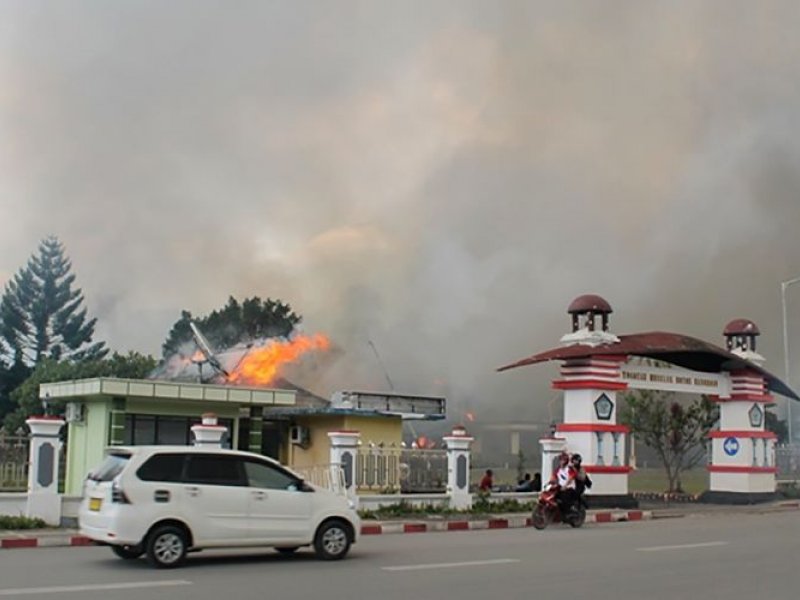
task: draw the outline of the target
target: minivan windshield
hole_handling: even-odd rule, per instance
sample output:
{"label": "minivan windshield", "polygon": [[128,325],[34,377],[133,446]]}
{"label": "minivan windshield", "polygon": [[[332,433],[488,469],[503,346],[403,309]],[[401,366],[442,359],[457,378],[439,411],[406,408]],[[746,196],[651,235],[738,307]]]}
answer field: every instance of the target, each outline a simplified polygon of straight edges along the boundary
{"label": "minivan windshield", "polygon": [[113,453],[108,455],[102,464],[88,475],[89,479],[99,482],[105,482],[112,481],[123,469],[130,458],[130,454],[124,453]]}

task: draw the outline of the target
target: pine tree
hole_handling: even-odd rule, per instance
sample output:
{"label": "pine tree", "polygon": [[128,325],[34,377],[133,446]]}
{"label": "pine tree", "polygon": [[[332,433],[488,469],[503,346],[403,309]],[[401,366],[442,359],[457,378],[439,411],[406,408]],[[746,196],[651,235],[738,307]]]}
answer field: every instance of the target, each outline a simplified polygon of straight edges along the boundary
{"label": "pine tree", "polygon": [[0,304],[0,338],[6,343],[5,354],[10,363],[16,359],[28,365],[38,365],[44,358],[78,360],[103,358],[108,352],[103,342],[92,342],[96,319],[88,319],[81,290],[73,287],[75,275],[71,273],[71,263],[64,253],[64,247],[55,236],[49,236],[40,243],[38,250],[6,285]]}

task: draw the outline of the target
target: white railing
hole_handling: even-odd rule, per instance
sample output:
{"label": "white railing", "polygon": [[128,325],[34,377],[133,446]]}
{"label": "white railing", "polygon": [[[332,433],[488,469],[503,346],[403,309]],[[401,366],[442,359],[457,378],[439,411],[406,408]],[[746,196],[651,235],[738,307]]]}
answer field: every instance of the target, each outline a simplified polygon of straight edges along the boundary
{"label": "white railing", "polygon": [[407,492],[416,493],[434,493],[445,492],[447,477],[447,454],[445,450],[425,450],[375,446],[362,447],[357,450],[355,476],[356,486],[359,491],[365,491],[389,493]]}
{"label": "white railing", "polygon": [[28,477],[28,464],[27,461],[25,463],[11,462],[0,463],[0,491],[19,491],[27,489]]}
{"label": "white railing", "polygon": [[308,483],[331,491],[342,496],[346,494],[346,484],[344,472],[341,465],[337,464],[326,464],[324,465],[316,465],[308,467],[293,468],[294,471],[304,479]]}
{"label": "white railing", "polygon": [[367,446],[359,448],[356,455],[355,482],[358,490],[369,490],[390,492],[399,491],[401,474],[401,449],[396,447]]}
{"label": "white railing", "polygon": [[15,491],[27,489],[28,467],[28,454],[29,440],[28,436],[11,436],[0,434],[0,491]]}

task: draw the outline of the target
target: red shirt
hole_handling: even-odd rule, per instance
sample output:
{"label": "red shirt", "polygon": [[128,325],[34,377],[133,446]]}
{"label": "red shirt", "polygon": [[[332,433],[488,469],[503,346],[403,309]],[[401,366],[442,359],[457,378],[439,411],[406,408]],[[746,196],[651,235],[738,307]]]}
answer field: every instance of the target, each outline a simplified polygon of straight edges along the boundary
{"label": "red shirt", "polygon": [[492,476],[488,475],[484,475],[479,484],[479,489],[482,491],[490,491],[493,485],[493,481]]}

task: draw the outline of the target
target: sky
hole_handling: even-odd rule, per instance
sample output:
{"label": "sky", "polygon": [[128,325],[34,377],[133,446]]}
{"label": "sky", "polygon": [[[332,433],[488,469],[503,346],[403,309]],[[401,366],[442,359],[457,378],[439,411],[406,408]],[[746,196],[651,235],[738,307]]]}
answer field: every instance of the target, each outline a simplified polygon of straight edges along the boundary
{"label": "sky", "polygon": [[[767,369],[784,375],[780,282],[800,275],[800,59],[798,2],[600,2],[455,2],[81,1],[0,0],[0,284],[16,273],[47,234],[64,243],[91,314],[98,319],[96,334],[116,350],[156,353],[182,308],[203,315],[233,297],[281,298],[303,316],[303,330],[328,334],[338,348],[294,375],[323,396],[336,389],[387,387],[381,361],[395,388],[409,393],[447,394],[453,419],[468,409],[494,419],[552,419],[554,365],[527,367],[498,375],[495,368],[555,345],[571,325],[565,309],[577,294],[598,293],[611,302],[613,332],[674,331],[722,344],[721,330],[732,318],[751,318],[759,325]],[[788,289],[790,357],[800,384],[800,284]]]}

